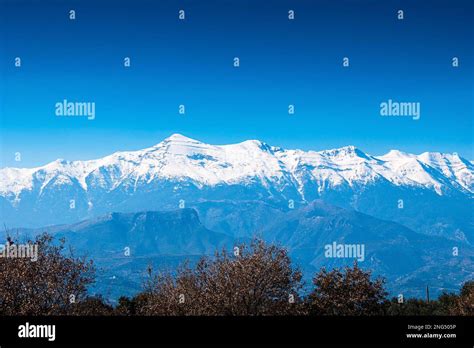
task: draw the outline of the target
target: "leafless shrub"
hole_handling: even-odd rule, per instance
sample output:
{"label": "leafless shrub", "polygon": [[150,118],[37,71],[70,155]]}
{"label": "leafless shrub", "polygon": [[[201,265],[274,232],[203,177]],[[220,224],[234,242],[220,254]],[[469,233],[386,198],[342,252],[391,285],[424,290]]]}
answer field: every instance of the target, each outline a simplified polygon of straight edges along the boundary
{"label": "leafless shrub", "polygon": [[203,257],[194,268],[183,266],[175,276],[168,274],[161,274],[152,276],[143,295],[146,299],[145,304],[139,310],[138,314],[155,315],[234,315],[238,316],[259,315],[283,315],[296,314],[303,309],[298,293],[301,288],[301,272],[292,268],[290,260],[285,250],[276,246],[266,244],[260,240],[253,240],[250,246],[242,245],[238,248],[239,252],[238,257],[224,250],[216,254],[214,258]]}
{"label": "leafless shrub", "polygon": [[53,244],[53,237],[45,233],[37,237],[35,241],[28,241],[28,244],[38,244],[38,258],[35,262],[28,258],[10,257],[0,257],[0,315],[55,315],[68,314],[71,310],[75,303],[79,302],[86,297],[87,286],[94,280],[94,268],[92,262],[84,259],[76,258],[72,255],[66,256],[64,250],[64,240],[60,240],[57,244]]}

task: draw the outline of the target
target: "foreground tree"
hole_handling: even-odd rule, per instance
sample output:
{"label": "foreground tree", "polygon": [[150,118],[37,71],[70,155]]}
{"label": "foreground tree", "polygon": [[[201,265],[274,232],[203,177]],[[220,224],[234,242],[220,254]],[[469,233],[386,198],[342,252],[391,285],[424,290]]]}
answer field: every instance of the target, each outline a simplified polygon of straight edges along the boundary
{"label": "foreground tree", "polygon": [[[52,315],[71,314],[75,305],[87,297],[87,286],[94,280],[94,268],[92,263],[82,259],[76,258],[71,254],[65,255],[64,248],[65,240],[60,240],[58,244],[53,244],[53,237],[47,234],[39,235],[34,241],[29,241],[21,246],[37,246],[37,260],[23,257],[0,257],[0,315]],[[4,249],[10,247],[15,243],[9,239]]]}
{"label": "foreground tree", "polygon": [[[449,315],[449,313],[444,311],[439,305],[437,301],[428,302],[424,300],[415,298],[404,299],[404,300],[401,304],[395,296],[391,301],[387,301],[386,306],[385,314],[390,315],[414,316],[439,315]],[[446,301],[447,299],[443,300]]]}
{"label": "foreground tree", "polygon": [[125,315],[129,316],[132,315],[136,315],[144,311],[142,310],[148,303],[148,294],[145,293],[141,293],[131,299],[125,296],[121,296],[118,300],[118,303],[115,309],[115,314],[120,315]]}
{"label": "foreground tree", "polygon": [[78,302],[71,306],[67,314],[69,315],[86,316],[102,316],[115,315],[115,310],[106,300],[100,296],[90,296]]}
{"label": "foreground tree", "polygon": [[474,316],[474,281],[468,281],[462,287],[454,308],[452,311],[452,314],[457,315],[463,315]]}
{"label": "foreground tree", "polygon": [[313,281],[315,288],[308,298],[308,309],[310,314],[317,315],[372,315],[383,314],[383,304],[387,295],[384,286],[384,281],[381,277],[374,280],[371,279],[371,273],[364,271],[358,267],[356,262],[353,267],[345,267],[343,270],[339,269],[335,269],[328,271],[324,268],[314,277]]}
{"label": "foreground tree", "polygon": [[224,250],[218,253],[213,258],[203,257],[193,269],[186,265],[177,271],[177,275],[163,274],[152,276],[146,287],[145,292],[139,296],[140,301],[132,303],[123,300],[124,307],[132,308],[137,305],[136,314],[156,315],[279,315],[298,314],[302,309],[302,304],[298,294],[301,287],[301,272],[292,268],[290,260],[285,250],[276,246],[266,244],[260,240],[254,240],[249,246],[241,245],[231,254]]}
{"label": "foreground tree", "polygon": [[386,315],[403,315],[407,316],[424,315],[441,315],[445,316],[454,315],[463,315],[474,316],[474,281],[467,281],[462,287],[459,294],[444,292],[435,300],[428,301],[420,299],[411,298],[399,303],[397,298],[394,298],[386,304]]}

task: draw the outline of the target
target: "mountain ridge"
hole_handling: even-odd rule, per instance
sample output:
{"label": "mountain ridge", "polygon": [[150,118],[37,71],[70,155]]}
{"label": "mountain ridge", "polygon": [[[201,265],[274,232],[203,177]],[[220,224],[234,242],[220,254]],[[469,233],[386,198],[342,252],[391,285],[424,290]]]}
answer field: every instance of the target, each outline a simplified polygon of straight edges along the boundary
{"label": "mountain ridge", "polygon": [[[175,133],[156,145],[137,151],[120,151],[99,159],[84,161],[68,161],[60,159],[37,168],[0,168],[0,220],[9,227],[34,227],[75,222],[114,211],[127,212],[154,210],[171,210],[181,206],[186,207],[208,201],[214,202],[229,200],[236,202],[254,201],[267,202],[282,209],[291,205],[306,204],[320,198],[335,205],[356,210],[378,218],[398,222],[418,232],[443,236],[453,239],[470,242],[474,241],[474,224],[472,211],[474,194],[474,165],[456,154],[426,153],[415,155],[393,150],[382,156],[373,156],[354,146],[318,151],[286,150],[255,139],[228,145],[210,145]],[[213,216],[203,212],[210,222]]]}
{"label": "mountain ridge", "polygon": [[112,288],[115,295],[120,296],[124,294],[133,295],[140,289],[140,284],[147,269],[150,265],[159,270],[174,269],[205,255],[212,256],[217,250],[231,250],[234,246],[257,237],[287,249],[294,265],[302,270],[307,284],[321,267],[332,268],[352,264],[356,258],[351,256],[341,258],[324,255],[326,246],[333,243],[365,246],[359,265],[385,277],[390,292],[394,294],[402,293],[406,296],[421,296],[427,282],[434,288],[456,288],[470,277],[469,269],[474,250],[471,246],[464,246],[459,256],[453,258],[451,254],[452,243],[441,237],[420,234],[394,222],[381,220],[365,214],[339,207],[318,200],[306,205],[292,209],[277,216],[271,210],[272,222],[262,229],[256,229],[244,236],[230,232],[222,233],[203,223],[203,217],[194,207],[168,211],[145,211],[133,213],[114,212],[95,218],[68,225],[51,226],[37,229],[23,229],[10,231],[28,239],[45,231],[59,238],[64,238],[78,256],[86,255],[94,260],[99,269],[98,282],[93,288],[104,295],[107,288]]}
{"label": "mountain ridge", "polygon": [[[370,181],[376,178],[385,179],[395,185],[420,186],[432,189],[441,196],[446,190],[453,189],[469,195],[474,194],[474,176],[472,163],[456,154],[444,154],[437,152],[425,152],[419,155],[408,154],[394,149],[381,156],[372,156],[352,145],[334,149],[318,151],[287,150],[256,140],[248,140],[240,143],[227,145],[210,145],[178,134],[174,134],[152,147],[134,151],[122,151],[97,159],[82,161],[70,161],[58,159],[43,166],[31,168],[18,168],[8,167],[0,169],[0,195],[18,200],[22,191],[32,189],[41,182],[40,191],[55,178],[57,184],[72,182],[75,178],[85,192],[89,189],[88,180],[92,176],[101,176],[101,171],[112,166],[118,167],[122,175],[118,177],[109,172],[109,176],[115,183],[99,182],[101,186],[109,190],[115,190],[117,182],[130,177],[137,179],[146,179],[148,174],[154,174],[153,178],[179,179],[187,177],[200,184],[212,186],[221,183],[231,183],[235,180],[244,180],[245,176],[227,175],[225,168],[231,166],[237,171],[244,165],[251,166],[248,159],[260,162],[244,175],[265,178],[281,178],[287,173],[294,182],[301,184],[298,179],[298,170],[313,168],[312,172],[316,179],[326,180],[337,186],[345,182],[349,183]],[[172,165],[190,168],[204,165],[216,167],[199,176],[186,175],[178,170],[173,170]],[[342,174],[336,175],[336,171],[347,171],[348,166],[358,166],[359,173]],[[170,156],[179,157],[187,156],[189,161],[170,163]],[[430,173],[422,166],[428,166],[435,171]],[[332,173],[324,173],[333,169]]]}

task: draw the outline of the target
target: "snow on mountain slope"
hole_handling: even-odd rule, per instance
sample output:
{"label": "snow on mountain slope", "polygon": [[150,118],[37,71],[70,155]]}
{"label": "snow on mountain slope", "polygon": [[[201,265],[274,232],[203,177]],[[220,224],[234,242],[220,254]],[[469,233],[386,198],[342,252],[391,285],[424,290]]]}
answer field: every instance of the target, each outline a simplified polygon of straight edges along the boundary
{"label": "snow on mountain slope", "polygon": [[474,192],[473,181],[472,163],[462,158],[457,154],[444,154],[436,152],[434,153],[426,152],[418,156],[418,159],[422,162],[436,169],[443,174],[446,178],[451,179],[470,192]]}
{"label": "snow on mountain slope", "polygon": [[191,182],[199,188],[226,185],[240,184],[245,185],[254,183],[280,191],[287,187],[294,187],[304,199],[304,186],[309,183],[317,187],[318,192],[342,186],[352,187],[364,185],[381,180],[397,186],[418,187],[434,191],[439,195],[455,191],[471,197],[474,192],[473,163],[454,154],[426,153],[419,155],[408,154],[393,150],[382,156],[372,156],[353,146],[317,152],[313,151],[289,150],[270,146],[255,139],[232,145],[211,145],[177,134],[175,134],[156,145],[139,151],[118,152],[100,159],[85,161],[72,161],[58,160],[41,167],[24,169],[16,168],[0,168],[0,195],[13,203],[18,201],[23,192],[38,190],[40,195],[47,188],[67,186],[77,186],[85,192],[92,190],[103,190],[110,193],[119,187],[127,187],[133,190],[156,181]]}

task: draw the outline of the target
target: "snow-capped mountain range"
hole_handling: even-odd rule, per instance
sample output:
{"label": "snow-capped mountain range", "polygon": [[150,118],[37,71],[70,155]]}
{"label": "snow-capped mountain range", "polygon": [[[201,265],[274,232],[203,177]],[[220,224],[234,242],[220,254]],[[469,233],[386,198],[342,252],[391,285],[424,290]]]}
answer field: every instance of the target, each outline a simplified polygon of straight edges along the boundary
{"label": "snow-capped mountain range", "polygon": [[[290,200],[301,205],[317,199],[322,199],[334,204],[354,209],[379,218],[397,221],[423,233],[446,235],[455,239],[468,240],[473,228],[471,209],[474,195],[474,172],[472,163],[456,154],[426,153],[415,155],[393,150],[382,156],[372,156],[353,146],[321,151],[288,150],[255,140],[229,145],[210,145],[175,133],[156,145],[139,151],[118,152],[100,159],[84,161],[57,160],[41,167],[31,168],[0,168],[0,219],[10,227],[38,227],[46,225],[75,222],[114,211],[129,212],[151,210],[175,209],[183,204],[189,206],[205,201],[254,201],[277,202],[286,208]],[[418,218],[421,210],[425,218]]]}
{"label": "snow-capped mountain range", "polygon": [[439,195],[455,191],[471,196],[474,192],[474,167],[472,163],[456,154],[447,154],[428,152],[416,155],[393,150],[382,156],[372,156],[353,146],[348,146],[336,149],[320,151],[287,150],[269,145],[257,140],[252,140],[230,145],[214,145],[206,144],[179,134],[175,134],[154,146],[138,151],[118,152],[100,159],[84,161],[68,161],[59,159],[44,166],[33,168],[0,168],[0,195],[6,198],[13,204],[18,204],[25,192],[37,191],[40,196],[45,189],[76,184],[85,192],[100,189],[110,192],[121,186],[129,187],[133,190],[157,180],[188,181],[201,188],[207,186],[242,184],[256,181],[265,187],[284,188],[292,185],[300,194],[300,199],[305,200],[305,185],[308,180],[315,184],[320,192],[342,186],[366,185],[382,179],[396,186],[418,187],[432,190]]}

